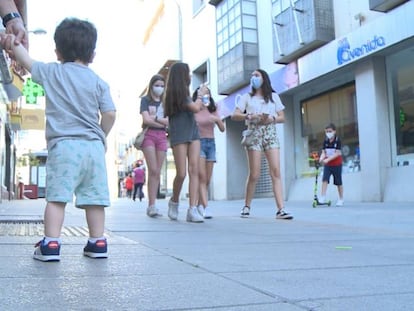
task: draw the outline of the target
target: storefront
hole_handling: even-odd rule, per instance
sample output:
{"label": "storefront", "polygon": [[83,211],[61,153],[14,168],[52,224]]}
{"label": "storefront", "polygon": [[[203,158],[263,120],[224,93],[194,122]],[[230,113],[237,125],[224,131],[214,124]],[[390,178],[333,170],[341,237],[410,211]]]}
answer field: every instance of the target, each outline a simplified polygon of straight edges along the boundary
{"label": "storefront", "polygon": [[[343,37],[334,40],[281,69],[270,73],[273,86],[280,95],[285,106],[286,123],[278,128],[281,144],[281,165],[284,182],[284,193],[286,201],[309,201],[311,206],[315,176],[315,168],[309,158],[311,152],[320,151],[324,136],[324,128],[328,123],[333,122],[342,141],[344,194],[346,201],[414,201],[411,181],[414,171],[414,25],[406,12],[414,12],[414,2],[411,1],[368,23]],[[240,143],[240,134],[244,127],[243,122],[235,122],[226,118],[227,166],[227,199],[243,198],[247,167],[246,157]],[[266,162],[264,159],[262,173],[254,195],[272,195],[270,179],[266,171]],[[249,91],[249,85],[230,95],[220,103],[223,110],[221,114],[225,117],[231,114],[236,96]],[[336,187],[330,186],[328,190],[329,199],[335,201],[337,197]]]}
{"label": "storefront", "polygon": [[[292,107],[292,117],[285,124],[285,173],[286,195],[289,200],[310,200],[313,178],[308,177],[315,171],[308,158],[312,151],[319,150],[324,137],[324,126],[331,121],[336,124],[338,133],[342,140],[344,161],[343,172],[345,199],[349,201],[414,201],[414,194],[409,185],[414,172],[414,64],[414,25],[406,12],[414,11],[414,3],[410,2],[403,8],[399,8],[377,19],[342,38],[335,40],[298,60],[299,86],[282,94],[283,102]],[[335,187],[329,187],[331,199],[335,200],[337,196]],[[291,168],[287,156],[294,153],[294,164]],[[294,143],[290,145],[287,133],[293,133]]]}

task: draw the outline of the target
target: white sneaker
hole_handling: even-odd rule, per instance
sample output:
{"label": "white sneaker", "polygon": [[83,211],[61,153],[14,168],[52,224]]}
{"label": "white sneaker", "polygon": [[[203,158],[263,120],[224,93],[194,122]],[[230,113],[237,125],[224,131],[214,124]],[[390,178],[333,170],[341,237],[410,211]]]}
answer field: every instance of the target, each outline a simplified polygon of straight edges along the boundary
{"label": "white sneaker", "polygon": [[147,212],[147,216],[151,217],[162,216],[162,215],[157,208],[153,205],[152,205],[148,207],[147,206],[146,214]]}
{"label": "white sneaker", "polygon": [[204,215],[204,207],[202,205],[198,205],[197,208],[198,213],[202,216]]}
{"label": "white sneaker", "polygon": [[189,207],[187,211],[187,219],[186,217],[187,222],[191,222],[200,223],[204,221],[202,216],[199,213],[196,207]]}
{"label": "white sneaker", "polygon": [[324,204],[326,199],[325,198],[324,196],[321,196],[318,201],[320,203]]}
{"label": "white sneaker", "polygon": [[204,208],[203,217],[205,219],[211,219],[212,217],[211,211],[210,208],[206,207]]}
{"label": "white sneaker", "polygon": [[172,220],[177,220],[178,216],[178,208],[179,204],[178,202],[174,202],[170,199],[168,203],[168,208],[169,206],[168,213],[168,217]]}
{"label": "white sneaker", "polygon": [[341,199],[339,199],[336,204],[336,206],[343,206],[344,205],[344,201]]}

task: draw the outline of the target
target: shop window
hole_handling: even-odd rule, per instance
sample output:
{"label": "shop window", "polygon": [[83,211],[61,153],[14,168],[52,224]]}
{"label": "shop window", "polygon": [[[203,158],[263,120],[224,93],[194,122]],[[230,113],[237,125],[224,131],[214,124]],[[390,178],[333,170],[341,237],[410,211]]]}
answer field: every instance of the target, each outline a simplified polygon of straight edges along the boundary
{"label": "shop window", "polygon": [[314,152],[320,154],[325,134],[324,130],[326,125],[332,122],[336,127],[338,136],[341,140],[342,144],[343,168],[343,172],[354,172],[360,170],[359,153],[359,144],[355,88],[355,84],[351,84],[303,101],[301,102],[302,125],[302,134],[304,150],[303,159],[301,167],[301,175],[305,176],[313,172],[314,163],[310,159],[310,155]]}
{"label": "shop window", "polygon": [[251,72],[259,66],[258,57],[257,11],[256,0],[225,0],[212,2],[208,2],[216,6],[217,51],[218,73],[218,90],[219,94],[227,95],[249,83]]}
{"label": "shop window", "polygon": [[413,157],[414,151],[414,64],[412,60],[412,51],[409,49],[398,53],[390,57],[388,65],[390,67],[392,92],[393,94],[395,133],[396,147],[396,152],[398,159],[398,164],[407,165],[408,159]]}
{"label": "shop window", "polygon": [[209,62],[207,61],[203,63],[194,70],[192,76],[192,84],[194,88],[194,89],[201,85],[202,84],[208,85],[209,83]]}

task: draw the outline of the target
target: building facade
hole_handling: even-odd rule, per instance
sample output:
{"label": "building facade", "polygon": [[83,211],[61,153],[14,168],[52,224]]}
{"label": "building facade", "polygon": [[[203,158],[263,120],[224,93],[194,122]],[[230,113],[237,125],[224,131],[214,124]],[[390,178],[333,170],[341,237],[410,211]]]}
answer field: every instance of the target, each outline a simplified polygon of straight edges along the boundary
{"label": "building facade", "polygon": [[[343,176],[346,201],[413,201],[414,197],[409,181],[414,171],[414,57],[414,24],[409,20],[414,13],[414,2],[397,0],[368,0],[358,1],[330,0],[228,0],[192,1],[192,6],[180,5],[180,1],[167,0],[158,2],[164,6],[162,12],[153,20],[149,42],[161,44],[166,39],[166,28],[174,29],[178,32],[169,36],[169,48],[157,47],[165,53],[159,60],[160,68],[170,60],[182,60],[188,63],[193,71],[193,88],[203,81],[208,83],[219,105],[222,116],[226,119],[226,133],[216,135],[218,161],[215,168],[211,189],[211,199],[239,199],[243,197],[247,167],[246,156],[240,144],[240,134],[243,128],[242,122],[234,122],[229,119],[237,95],[249,91],[250,73],[259,67],[269,72],[274,87],[285,105],[286,123],[278,126],[280,141],[285,200],[312,200],[315,169],[309,159],[310,152],[320,151],[326,123],[334,122],[343,144]],[[262,174],[256,190],[256,196],[272,196],[265,159],[263,161]],[[332,200],[336,200],[336,188],[331,186],[327,192]],[[147,44],[148,51],[153,51],[151,44]]]}
{"label": "building facade", "polygon": [[[16,177],[17,152],[15,144],[15,137],[23,122],[23,118],[19,99],[22,94],[21,91],[23,86],[22,71],[15,67],[13,62],[1,48],[0,53],[0,144],[0,203],[4,200],[11,200],[16,198],[18,181]],[[16,7],[25,23],[27,22],[26,0],[15,0]],[[4,31],[3,23],[0,23],[0,31]]]}

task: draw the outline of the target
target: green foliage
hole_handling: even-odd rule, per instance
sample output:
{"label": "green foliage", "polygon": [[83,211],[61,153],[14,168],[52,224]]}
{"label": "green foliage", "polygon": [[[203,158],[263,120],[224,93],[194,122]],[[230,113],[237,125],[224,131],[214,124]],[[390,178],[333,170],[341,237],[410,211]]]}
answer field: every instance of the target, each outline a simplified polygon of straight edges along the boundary
{"label": "green foliage", "polygon": [[17,161],[17,166],[22,167],[29,166],[27,165],[34,166],[38,166],[40,163],[40,159],[37,158],[30,153],[28,155],[24,155],[18,158]]}

